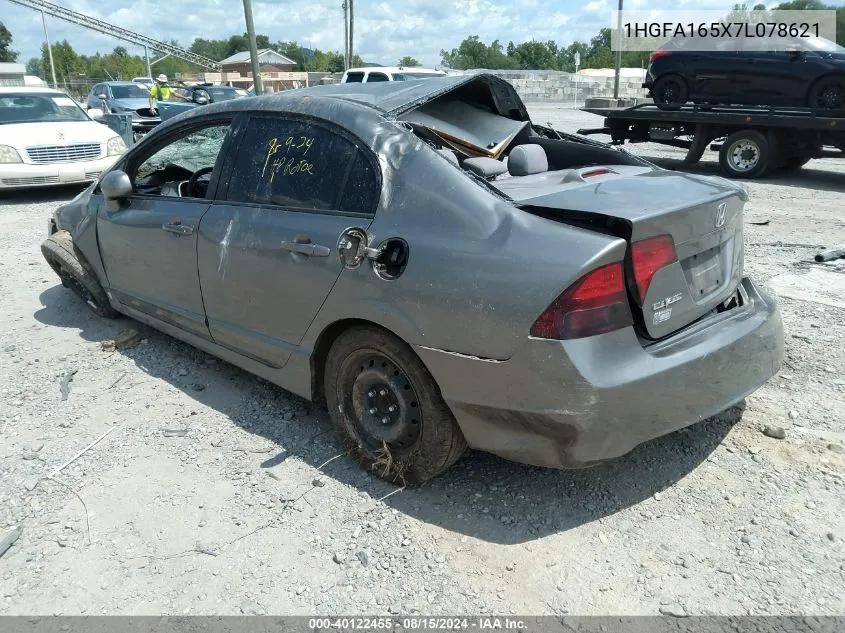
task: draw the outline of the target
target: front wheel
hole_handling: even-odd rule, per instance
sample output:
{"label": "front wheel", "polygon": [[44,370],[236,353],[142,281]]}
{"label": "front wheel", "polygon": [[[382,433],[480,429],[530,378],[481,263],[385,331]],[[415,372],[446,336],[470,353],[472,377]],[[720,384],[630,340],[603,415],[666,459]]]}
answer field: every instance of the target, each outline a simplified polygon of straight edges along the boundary
{"label": "front wheel", "polygon": [[70,235],[67,231],[58,231],[46,239],[41,246],[42,254],[52,269],[60,278],[62,285],[70,289],[76,294],[98,315],[107,318],[115,318],[120,314],[112,308],[105,292],[94,273],[83,262],[82,258],[76,251]]}
{"label": "front wheel", "polygon": [[807,100],[809,107],[830,110],[840,110],[845,108],[845,76],[832,75],[834,76],[824,77],[815,83],[809,91]]}
{"label": "front wheel", "polygon": [[765,135],[755,130],[742,130],[729,135],[721,147],[719,157],[720,166],[726,176],[733,178],[753,178],[760,177],[768,171],[772,160],[773,147]]}
{"label": "front wheel", "polygon": [[467,449],[466,441],[454,417],[443,399],[436,383],[424,365],[408,346],[385,331],[372,327],[354,327],[343,333],[333,344],[328,354],[324,374],[325,397],[330,416],[351,453],[365,469],[373,471],[383,479],[404,485],[421,483],[438,475],[457,461]]}

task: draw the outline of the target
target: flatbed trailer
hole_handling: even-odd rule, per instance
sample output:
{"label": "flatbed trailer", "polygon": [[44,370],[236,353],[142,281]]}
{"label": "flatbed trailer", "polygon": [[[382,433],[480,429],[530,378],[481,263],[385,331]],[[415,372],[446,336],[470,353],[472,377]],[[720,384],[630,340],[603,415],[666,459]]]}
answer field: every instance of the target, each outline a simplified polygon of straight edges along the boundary
{"label": "flatbed trailer", "polygon": [[845,157],[845,112],[804,108],[686,105],[669,109],[651,104],[643,104],[627,108],[585,108],[581,110],[604,117],[604,126],[600,128],[585,128],[577,131],[581,135],[602,134],[610,136],[612,144],[650,142],[688,149],[683,163],[689,165],[697,163],[708,148],[719,153],[719,164],[725,176],[737,178],[757,178],[775,171],[797,170],[813,158]]}

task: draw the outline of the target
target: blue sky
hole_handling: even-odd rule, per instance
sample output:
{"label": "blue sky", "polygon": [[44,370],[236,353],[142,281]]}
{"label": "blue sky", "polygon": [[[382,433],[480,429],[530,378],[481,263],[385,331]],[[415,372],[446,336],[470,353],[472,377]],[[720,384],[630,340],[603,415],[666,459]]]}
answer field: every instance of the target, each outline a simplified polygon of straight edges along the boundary
{"label": "blue sky", "polygon": [[[503,43],[553,39],[563,46],[575,40],[589,40],[599,29],[610,25],[610,11],[618,6],[615,0],[355,0],[355,51],[368,61],[392,66],[401,56],[411,55],[429,67],[440,63],[440,50],[456,47],[467,35],[478,35],[486,42],[498,39]],[[242,0],[51,0],[55,3],[157,39],[176,39],[186,47],[195,37],[220,38],[245,31]],[[343,41],[341,0],[264,1],[254,0],[256,31],[269,35],[271,41],[295,40],[306,46],[323,49],[342,50]],[[0,19],[13,34],[15,50],[19,51],[23,62],[38,54],[44,36],[39,13],[4,0],[0,0],[3,8]],[[106,53],[119,44],[138,54],[143,51],[112,38],[48,16],[48,27],[52,41],[67,39],[78,52],[90,54],[98,50]],[[715,0],[625,0],[625,9],[713,8],[729,10],[733,1]]]}

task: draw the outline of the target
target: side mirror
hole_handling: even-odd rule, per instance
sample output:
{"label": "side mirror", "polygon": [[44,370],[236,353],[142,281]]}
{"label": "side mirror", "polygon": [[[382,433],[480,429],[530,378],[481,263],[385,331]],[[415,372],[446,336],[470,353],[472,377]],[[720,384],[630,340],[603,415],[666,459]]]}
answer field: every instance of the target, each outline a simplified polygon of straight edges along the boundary
{"label": "side mirror", "polygon": [[133,187],[128,175],[124,172],[120,170],[115,170],[105,175],[100,184],[100,188],[106,200],[106,206],[109,211],[116,211],[121,208],[120,201],[127,198],[133,194]]}
{"label": "side mirror", "polygon": [[105,93],[101,93],[97,95],[97,98],[100,100],[107,100],[108,98],[106,94]]}
{"label": "side mirror", "polygon": [[208,99],[204,96],[199,95],[194,97],[194,102],[198,105],[204,105],[208,103]]}
{"label": "side mirror", "polygon": [[801,59],[804,55],[804,51],[800,47],[796,46],[792,46],[787,49],[787,53],[789,54],[792,59]]}
{"label": "side mirror", "polygon": [[95,120],[100,119],[104,116],[103,110],[98,108],[91,108],[86,111],[90,117]]}

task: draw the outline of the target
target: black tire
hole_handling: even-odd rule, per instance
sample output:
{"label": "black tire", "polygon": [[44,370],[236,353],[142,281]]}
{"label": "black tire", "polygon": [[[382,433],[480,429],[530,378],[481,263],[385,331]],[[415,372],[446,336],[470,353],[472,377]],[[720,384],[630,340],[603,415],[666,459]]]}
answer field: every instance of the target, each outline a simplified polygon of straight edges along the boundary
{"label": "black tire", "polygon": [[388,481],[405,485],[419,484],[440,474],[460,459],[467,449],[466,441],[454,417],[442,397],[438,386],[426,368],[409,346],[388,333],[375,327],[357,326],[346,331],[335,340],[327,356],[324,374],[324,392],[329,414],[351,454],[367,470]]}
{"label": "black tire", "polygon": [[70,233],[66,231],[58,231],[46,239],[41,246],[42,253],[49,265],[62,281],[62,285],[74,291],[97,315],[107,318],[114,318],[121,315],[111,307],[107,296],[96,276],[78,252],[73,243]]}
{"label": "black tire", "polygon": [[732,178],[756,178],[765,174],[775,162],[771,158],[776,152],[767,136],[755,130],[741,130],[728,136],[720,148],[719,161],[721,169],[726,176]]}
{"label": "black tire", "polygon": [[829,110],[841,110],[845,109],[845,75],[829,75],[820,79],[813,84],[808,91],[807,102],[808,107]]}
{"label": "black tire", "polygon": [[688,101],[689,95],[688,87],[686,82],[681,76],[674,74],[666,74],[656,80],[652,89],[653,100],[659,107],[666,108],[680,107]]}

